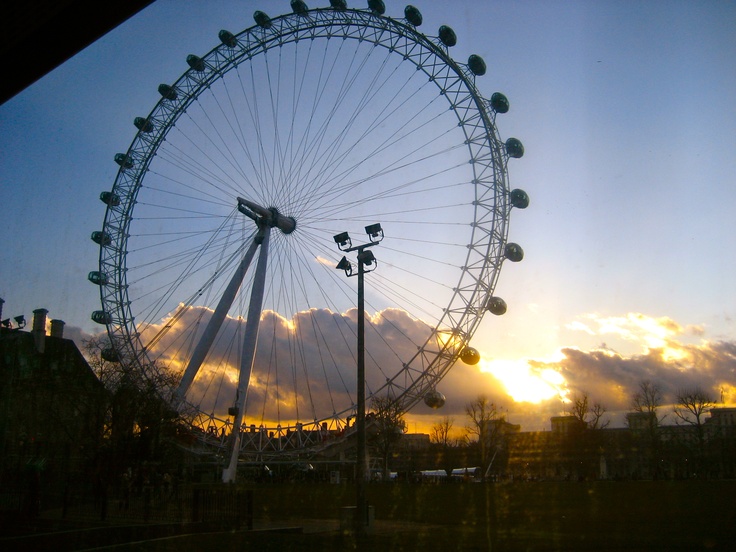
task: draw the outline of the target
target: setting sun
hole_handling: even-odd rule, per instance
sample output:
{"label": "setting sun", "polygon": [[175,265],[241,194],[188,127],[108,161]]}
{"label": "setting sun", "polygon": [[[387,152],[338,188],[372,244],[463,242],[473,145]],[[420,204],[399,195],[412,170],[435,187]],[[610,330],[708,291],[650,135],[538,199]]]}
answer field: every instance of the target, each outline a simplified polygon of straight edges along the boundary
{"label": "setting sun", "polygon": [[549,368],[540,370],[530,367],[525,360],[510,360],[498,359],[489,361],[481,361],[480,371],[491,374],[502,383],[507,393],[517,402],[539,403],[545,400],[558,396],[564,398],[566,394],[564,377],[558,372]]}

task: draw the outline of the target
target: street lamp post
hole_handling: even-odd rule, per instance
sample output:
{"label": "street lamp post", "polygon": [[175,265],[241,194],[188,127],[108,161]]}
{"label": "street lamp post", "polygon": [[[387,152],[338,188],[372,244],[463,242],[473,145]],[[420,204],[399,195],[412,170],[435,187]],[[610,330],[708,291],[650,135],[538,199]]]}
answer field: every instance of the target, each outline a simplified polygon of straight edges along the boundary
{"label": "street lamp post", "polygon": [[379,223],[364,228],[371,241],[354,247],[347,231],[333,237],[342,252],[357,252],[357,274],[353,269],[352,263],[344,256],[335,268],[344,270],[348,277],[357,275],[358,279],[357,322],[357,391],[356,434],[357,438],[356,457],[356,534],[360,535],[364,534],[368,523],[368,516],[366,494],[366,481],[367,477],[366,454],[365,399],[365,320],[364,297],[364,274],[375,269],[377,264],[376,258],[369,248],[378,244],[383,238],[383,231]]}

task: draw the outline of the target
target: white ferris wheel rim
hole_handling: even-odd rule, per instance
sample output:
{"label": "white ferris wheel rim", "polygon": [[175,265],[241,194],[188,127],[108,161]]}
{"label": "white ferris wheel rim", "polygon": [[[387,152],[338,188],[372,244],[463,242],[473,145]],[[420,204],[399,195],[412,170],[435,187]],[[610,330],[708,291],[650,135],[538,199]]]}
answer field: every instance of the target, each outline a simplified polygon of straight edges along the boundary
{"label": "white ferris wheel rim", "polygon": [[[424,205],[433,225],[460,224],[468,228],[462,262],[455,262],[455,279],[446,284],[450,299],[429,324],[431,332],[423,342],[417,343],[415,352],[401,361],[401,367],[392,373],[380,375],[384,382],[374,384],[369,396],[391,395],[405,412],[432,390],[467,348],[484,312],[488,310],[503,262],[508,256],[508,228],[508,221],[513,202],[507,182],[506,165],[511,152],[501,139],[495,126],[496,113],[490,101],[483,98],[476,88],[472,65],[453,61],[442,39],[424,36],[409,21],[392,19],[369,10],[315,9],[302,14],[294,13],[277,17],[248,28],[238,34],[221,33],[221,44],[202,57],[192,56],[188,59],[190,67],[174,84],[159,88],[162,98],[146,118],[137,120],[139,131],[127,152],[118,161],[121,165],[108,202],[100,245],[100,274],[107,281],[101,286],[102,316],[115,351],[130,369],[148,373],[164,358],[151,358],[152,342],[147,340],[148,327],[160,322],[163,314],[170,315],[169,322],[177,316],[170,310],[156,311],[152,319],[146,320],[137,309],[143,294],[152,296],[185,289],[182,278],[172,289],[164,285],[156,290],[133,291],[138,283],[131,275],[138,270],[128,262],[136,257],[132,250],[138,237],[135,230],[155,203],[150,198],[157,192],[159,201],[168,190],[154,192],[158,158],[174,155],[169,148],[175,126],[186,126],[187,114],[222,82],[242,69],[257,70],[254,60],[272,57],[299,42],[338,44],[341,52],[344,42],[358,44],[354,51],[363,54],[363,45],[380,46],[387,58],[398,60],[402,71],[408,66],[434,87],[434,97],[444,101],[444,109],[452,115],[456,128],[462,132],[465,161],[471,172],[464,185],[472,190],[472,198],[457,211],[471,213],[473,220],[444,220],[438,205]],[[348,171],[333,160],[313,156],[312,163],[320,163],[320,173],[329,172],[332,179],[320,185],[327,190],[309,205],[316,212],[330,201],[338,205],[327,212],[334,216],[341,209],[351,209],[345,195],[365,188],[389,173],[405,179],[400,185],[416,190],[416,182],[406,181],[407,176],[426,160],[414,150],[409,157],[394,157],[383,167],[368,176],[360,176],[362,161],[353,164]],[[286,199],[275,194],[257,198],[284,211],[286,215],[295,214],[297,234],[311,230],[318,236],[311,243],[327,241],[334,255],[340,254],[329,241],[338,224],[369,224],[374,221],[365,217],[380,213],[388,218],[411,217],[406,208],[373,212],[369,209],[354,210],[353,217],[327,225],[312,220]],[[279,432],[314,424],[317,428],[326,422],[339,428],[356,406],[349,402],[297,420],[292,417],[288,423],[275,425],[274,429]],[[220,258],[217,272],[231,266],[239,250],[234,235],[213,230],[209,247],[222,257],[227,248],[213,245],[218,239],[232,240],[227,249],[232,256],[229,262]],[[421,257],[433,255],[423,251],[433,247],[423,243],[415,236],[411,245],[386,254],[376,250],[379,261],[395,253],[399,257],[418,250],[412,263],[422,263]],[[351,132],[361,132],[352,126],[363,123],[362,131],[369,139],[357,142],[364,147],[371,137],[360,117],[362,112],[370,107],[371,98],[364,98],[353,108],[354,118],[345,124]],[[390,110],[375,119],[387,126],[413,95],[409,94],[404,98],[394,100]],[[201,425],[216,420],[227,427],[228,419],[219,412],[197,409]],[[346,89],[343,96],[356,93],[354,81],[360,78],[358,72],[344,71],[341,82]],[[401,195],[400,186],[392,184],[380,190],[385,194],[383,205],[393,205]],[[214,256],[195,268],[190,258],[203,258],[196,250],[189,258],[182,254],[183,270],[199,270],[214,263]],[[395,134],[397,143],[415,143],[425,127],[417,125],[402,136]],[[408,313],[417,300],[403,298],[396,306],[377,299],[375,310],[403,307]],[[291,87],[310,87],[305,69],[301,75],[295,62],[296,73],[290,81]],[[220,217],[221,225],[241,226],[240,237],[253,232],[229,215]],[[164,214],[158,220],[171,219],[176,202],[157,204]],[[327,88],[320,88],[321,76],[309,98],[317,105]],[[197,305],[195,295],[175,299],[188,305],[183,315]],[[309,137],[305,130],[294,149],[309,150]],[[441,169],[434,173],[425,173],[426,181],[443,178],[447,173]],[[309,249],[310,258],[320,257],[327,250],[321,245],[316,249]],[[290,190],[295,201],[304,200],[303,187]],[[373,197],[363,190],[359,200],[363,205],[372,203]],[[158,242],[159,251],[173,240],[187,241],[183,238],[168,238]],[[176,176],[195,170],[183,162]],[[431,188],[408,196],[414,198],[435,193]],[[375,281],[376,288],[386,284],[386,298],[392,294],[387,282]],[[353,144],[341,153],[347,156],[355,153],[357,146]],[[164,330],[155,334],[156,344],[167,338]],[[267,74],[270,80],[288,66],[286,61],[276,72]],[[331,66],[322,62],[321,72],[334,71],[335,63]],[[279,152],[279,160],[283,161],[289,149],[285,145]],[[424,151],[433,147],[431,139],[420,143]],[[375,151],[387,156],[390,148],[375,147]],[[338,303],[328,302],[320,306],[337,310]],[[185,185],[176,185],[175,190],[183,198]],[[410,278],[426,276],[407,269]],[[279,99],[272,100],[270,108],[281,107]],[[144,242],[137,242],[140,249],[153,248]],[[204,277],[198,281],[215,282],[215,277]],[[397,72],[396,67],[385,67],[380,71]],[[422,113],[424,104],[414,108],[413,113]],[[336,131],[335,143],[346,136]],[[189,128],[204,124],[201,119],[192,123]],[[418,318],[422,319],[423,307],[417,306]],[[220,176],[210,176],[212,182],[221,182]],[[217,204],[221,199],[212,194],[212,203]],[[251,115],[251,123],[260,121],[260,117]],[[346,178],[353,184],[341,189]],[[327,135],[327,124],[318,129]],[[447,204],[446,210],[453,216],[453,208]],[[274,129],[281,124],[274,116]],[[318,59],[318,55],[309,53],[309,59]],[[258,193],[255,186],[250,185],[251,193]],[[166,176],[172,183],[174,172]],[[270,82],[271,98],[275,84]],[[204,286],[196,290],[201,297]],[[154,301],[146,306],[152,311]],[[350,294],[343,291],[346,301]],[[363,59],[354,54],[353,60]],[[274,178],[272,168],[267,172]],[[407,128],[408,120],[401,123]],[[221,188],[219,183],[211,189]]]}

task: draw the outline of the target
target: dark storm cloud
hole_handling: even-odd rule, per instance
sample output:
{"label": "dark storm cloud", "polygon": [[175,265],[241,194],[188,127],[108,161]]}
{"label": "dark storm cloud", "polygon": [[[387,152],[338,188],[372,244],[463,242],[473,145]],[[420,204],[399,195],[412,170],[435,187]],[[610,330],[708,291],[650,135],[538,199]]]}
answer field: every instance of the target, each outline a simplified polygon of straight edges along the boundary
{"label": "dark storm cloud", "polygon": [[[250,380],[247,407],[250,414],[273,419],[278,415],[287,419],[320,417],[350,407],[355,399],[357,322],[356,309],[340,314],[324,308],[297,312],[290,320],[272,311],[265,311],[261,317],[256,360]],[[367,320],[365,338],[367,388],[371,391],[377,390],[401,368],[403,362],[417,352],[416,344],[426,339],[430,331],[427,325],[399,310],[391,309],[378,313]],[[246,321],[227,317],[191,390],[191,398],[208,395],[200,405],[203,410],[223,411],[234,401],[239,369],[238,355],[243,339]],[[213,313],[207,309],[197,307],[186,310],[175,322],[165,321],[171,327],[156,345],[156,351],[162,355],[163,362],[175,369],[183,370],[184,366],[175,359],[189,346],[185,340],[192,328],[199,327],[196,335],[200,335]],[[151,334],[160,328],[151,328]],[[218,389],[217,397],[211,392]]]}

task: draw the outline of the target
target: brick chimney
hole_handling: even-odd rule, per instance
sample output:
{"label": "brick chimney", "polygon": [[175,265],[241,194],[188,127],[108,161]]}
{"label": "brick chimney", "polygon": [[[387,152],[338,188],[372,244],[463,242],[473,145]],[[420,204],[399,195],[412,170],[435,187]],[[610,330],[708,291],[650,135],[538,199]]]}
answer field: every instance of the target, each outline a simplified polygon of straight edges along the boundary
{"label": "brick chimney", "polygon": [[56,319],[52,319],[51,321],[50,336],[57,338],[63,338],[65,322],[61,320]]}
{"label": "brick chimney", "polygon": [[44,353],[45,349],[46,325],[46,316],[48,313],[47,309],[40,308],[33,311],[34,317],[32,327],[32,334],[34,337],[35,345],[37,352]]}

